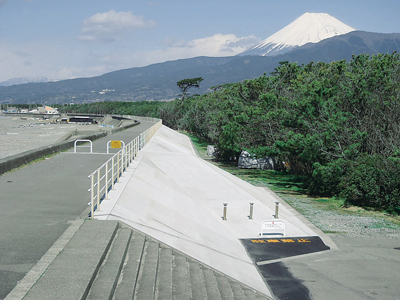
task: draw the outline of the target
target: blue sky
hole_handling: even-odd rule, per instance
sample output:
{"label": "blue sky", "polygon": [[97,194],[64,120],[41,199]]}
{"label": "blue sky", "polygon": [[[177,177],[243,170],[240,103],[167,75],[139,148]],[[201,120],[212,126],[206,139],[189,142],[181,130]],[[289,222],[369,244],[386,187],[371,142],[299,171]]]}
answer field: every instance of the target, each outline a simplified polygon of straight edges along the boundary
{"label": "blue sky", "polygon": [[328,13],[344,23],[358,30],[386,33],[400,32],[400,0],[333,0],[329,1],[321,0],[206,0],[198,1],[188,0],[152,1],[140,0],[0,0],[0,81],[18,77],[33,77],[42,76],[54,79],[61,79],[96,76],[110,71],[134,67],[138,67],[165,61],[198,56],[227,56],[234,55],[268,37],[284,27],[306,12]]}

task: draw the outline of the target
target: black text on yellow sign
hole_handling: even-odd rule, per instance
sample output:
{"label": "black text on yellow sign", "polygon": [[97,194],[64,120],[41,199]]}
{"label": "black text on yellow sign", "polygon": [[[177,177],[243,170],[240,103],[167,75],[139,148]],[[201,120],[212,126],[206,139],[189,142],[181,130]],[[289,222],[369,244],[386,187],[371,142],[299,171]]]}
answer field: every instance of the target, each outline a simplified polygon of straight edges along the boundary
{"label": "black text on yellow sign", "polygon": [[310,240],[301,238],[302,239],[255,239],[250,241],[253,243],[258,244],[275,243],[307,243],[311,242]]}
{"label": "black text on yellow sign", "polygon": [[113,140],[112,142],[111,140],[111,148],[115,149],[116,148],[121,148],[121,141],[117,140]]}

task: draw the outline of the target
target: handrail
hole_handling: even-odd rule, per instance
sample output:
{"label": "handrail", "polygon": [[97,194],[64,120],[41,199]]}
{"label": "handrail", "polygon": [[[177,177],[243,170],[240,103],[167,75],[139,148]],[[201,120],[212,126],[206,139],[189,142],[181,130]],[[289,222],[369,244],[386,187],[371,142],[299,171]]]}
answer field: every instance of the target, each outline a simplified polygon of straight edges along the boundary
{"label": "handrail", "polygon": [[109,190],[114,190],[115,184],[119,182],[119,179],[130,164],[138,155],[140,150],[145,146],[162,126],[162,120],[158,119],[150,118],[148,119],[157,120],[157,123],[134,139],[125,145],[126,146],[116,153],[102,165],[88,176],[91,180],[90,191],[91,219],[94,219],[94,212],[100,209],[101,200],[108,199],[108,194]]}
{"label": "handrail", "polygon": [[[78,147],[81,148],[90,148],[90,153],[92,153],[92,141],[88,139],[77,139],[79,140],[75,140],[74,145],[74,153],[77,153],[77,149]],[[78,146],[77,143],[80,142],[88,142],[91,144],[88,146],[82,145]]]}

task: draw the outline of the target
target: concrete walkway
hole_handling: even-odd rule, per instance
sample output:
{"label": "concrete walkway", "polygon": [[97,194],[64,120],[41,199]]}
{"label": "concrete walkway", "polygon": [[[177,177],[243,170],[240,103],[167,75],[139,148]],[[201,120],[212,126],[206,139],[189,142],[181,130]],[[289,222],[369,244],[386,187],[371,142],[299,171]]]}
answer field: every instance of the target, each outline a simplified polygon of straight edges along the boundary
{"label": "concrete walkway", "polygon": [[89,174],[105,162],[111,156],[106,154],[106,145],[109,140],[114,139],[124,140],[127,144],[142,132],[151,127],[155,123],[142,121],[140,125],[101,139],[93,142],[93,154],[81,153],[74,154],[72,150],[55,155],[45,160],[28,165],[0,176],[0,229],[0,299],[4,298],[25,275],[42,257],[46,252],[74,222],[87,216],[87,210],[90,197],[88,190],[90,186]]}
{"label": "concrete walkway", "polygon": [[[163,126],[131,166],[117,190],[110,193],[110,200],[103,201],[101,209],[94,214],[98,219],[119,220],[196,259],[267,295],[271,294],[238,238],[259,238],[261,220],[273,218],[275,211],[275,201],[280,200],[272,193],[249,184],[201,159],[196,156],[188,137]],[[286,227],[286,236],[319,236],[321,232],[305,223],[291,210],[281,205],[278,217],[284,220]],[[250,202],[254,203],[254,215],[253,220],[248,219]],[[228,203],[227,220],[222,219],[223,203]],[[332,243],[328,237],[326,243]]]}

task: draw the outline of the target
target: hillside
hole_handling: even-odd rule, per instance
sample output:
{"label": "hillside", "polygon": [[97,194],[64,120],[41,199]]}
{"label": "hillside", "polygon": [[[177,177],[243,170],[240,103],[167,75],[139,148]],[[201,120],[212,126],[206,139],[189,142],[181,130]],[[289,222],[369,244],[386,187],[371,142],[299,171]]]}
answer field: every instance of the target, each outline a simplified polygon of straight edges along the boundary
{"label": "hillside", "polygon": [[179,91],[175,83],[183,78],[203,77],[204,79],[199,90],[194,89],[190,92],[202,94],[208,92],[210,87],[222,84],[236,82],[246,79],[255,78],[265,73],[269,74],[278,66],[280,61],[298,62],[300,64],[319,61],[328,62],[346,59],[350,60],[353,54],[363,54],[390,53],[400,50],[400,33],[386,34],[356,31],[324,40],[318,43],[310,43],[282,55],[269,56],[199,57],[166,62],[139,68],[132,68],[112,72],[96,77],[65,80],[57,82],[33,83],[4,87],[0,87],[0,102],[11,101],[15,103],[78,103],[94,101],[131,101],[154,100],[166,100],[178,97]]}

